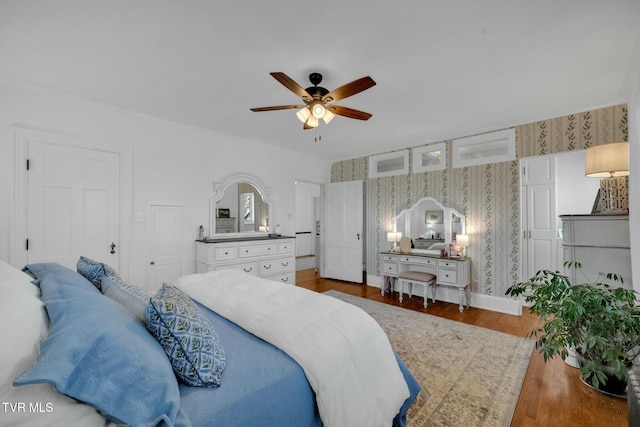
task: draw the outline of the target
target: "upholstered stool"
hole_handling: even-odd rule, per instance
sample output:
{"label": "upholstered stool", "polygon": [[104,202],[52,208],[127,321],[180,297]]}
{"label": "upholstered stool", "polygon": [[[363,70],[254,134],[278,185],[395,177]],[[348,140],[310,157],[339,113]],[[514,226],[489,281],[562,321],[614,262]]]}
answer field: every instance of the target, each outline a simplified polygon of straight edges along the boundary
{"label": "upholstered stool", "polygon": [[399,286],[399,294],[400,302],[403,302],[403,293],[405,289],[405,285],[407,285],[408,293],[411,298],[412,294],[412,285],[421,285],[423,288],[424,307],[427,308],[428,302],[427,290],[430,286],[432,290],[432,299],[435,304],[435,296],[436,276],[430,273],[411,271],[401,272],[398,276]]}

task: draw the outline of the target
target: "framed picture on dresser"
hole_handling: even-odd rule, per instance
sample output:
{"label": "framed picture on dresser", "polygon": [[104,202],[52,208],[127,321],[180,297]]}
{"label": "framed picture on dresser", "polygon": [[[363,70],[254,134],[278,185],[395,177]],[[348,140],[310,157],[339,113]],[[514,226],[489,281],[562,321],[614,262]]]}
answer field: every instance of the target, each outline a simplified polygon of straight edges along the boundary
{"label": "framed picture on dresser", "polygon": [[216,217],[219,218],[230,218],[230,210],[227,208],[219,208],[217,209],[216,210]]}

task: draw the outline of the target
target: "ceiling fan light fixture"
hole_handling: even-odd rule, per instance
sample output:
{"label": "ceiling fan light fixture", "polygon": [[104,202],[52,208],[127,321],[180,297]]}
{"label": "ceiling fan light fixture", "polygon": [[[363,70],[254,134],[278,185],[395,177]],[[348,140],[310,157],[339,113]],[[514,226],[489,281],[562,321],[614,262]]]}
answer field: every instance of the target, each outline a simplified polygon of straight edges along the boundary
{"label": "ceiling fan light fixture", "polygon": [[317,119],[323,118],[325,114],[326,110],[326,109],[321,101],[315,101],[312,102],[310,106],[312,113],[313,116]]}
{"label": "ceiling fan light fixture", "polygon": [[312,128],[314,128],[318,126],[318,118],[312,115],[310,115],[305,123],[306,123],[306,125]]}
{"label": "ceiling fan light fixture", "polygon": [[296,114],[299,120],[303,123],[305,123],[308,119],[310,117],[311,113],[308,107],[303,107],[305,108],[300,109]]}
{"label": "ceiling fan light fixture", "polygon": [[326,125],[327,124],[335,117],[335,116],[336,115],[329,110],[327,108],[324,115],[322,118]]}

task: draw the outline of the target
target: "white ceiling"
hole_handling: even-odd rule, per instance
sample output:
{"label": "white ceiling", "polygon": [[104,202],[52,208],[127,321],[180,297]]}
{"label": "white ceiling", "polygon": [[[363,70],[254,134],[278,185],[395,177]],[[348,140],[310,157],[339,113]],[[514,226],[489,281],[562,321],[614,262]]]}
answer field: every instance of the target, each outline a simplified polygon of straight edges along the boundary
{"label": "white ceiling", "polygon": [[[203,0],[0,0],[0,76],[98,103],[335,160],[414,146],[627,102],[631,91],[633,54],[640,39],[640,0],[414,0],[410,1],[346,0],[211,1]],[[282,71],[306,88],[309,72],[320,72],[325,76],[321,85],[330,90],[368,74],[378,83],[376,87],[336,103],[374,114],[368,122],[339,117],[315,130],[304,131],[293,110],[253,113],[249,108],[298,103],[299,99],[268,74],[275,71]]]}

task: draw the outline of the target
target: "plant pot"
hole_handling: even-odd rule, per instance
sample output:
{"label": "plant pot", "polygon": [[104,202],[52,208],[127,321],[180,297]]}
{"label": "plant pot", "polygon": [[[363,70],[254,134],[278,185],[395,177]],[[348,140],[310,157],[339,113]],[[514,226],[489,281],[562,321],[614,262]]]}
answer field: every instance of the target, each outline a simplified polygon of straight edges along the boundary
{"label": "plant pot", "polygon": [[[627,375],[620,379],[614,374],[614,370],[610,366],[602,365],[602,370],[606,376],[606,384],[599,384],[599,388],[594,387],[587,379],[585,379],[581,372],[580,379],[584,384],[601,393],[612,396],[626,399],[627,395],[626,391],[627,387]],[[587,361],[579,352],[576,352],[576,357],[580,365],[581,369]]]}

